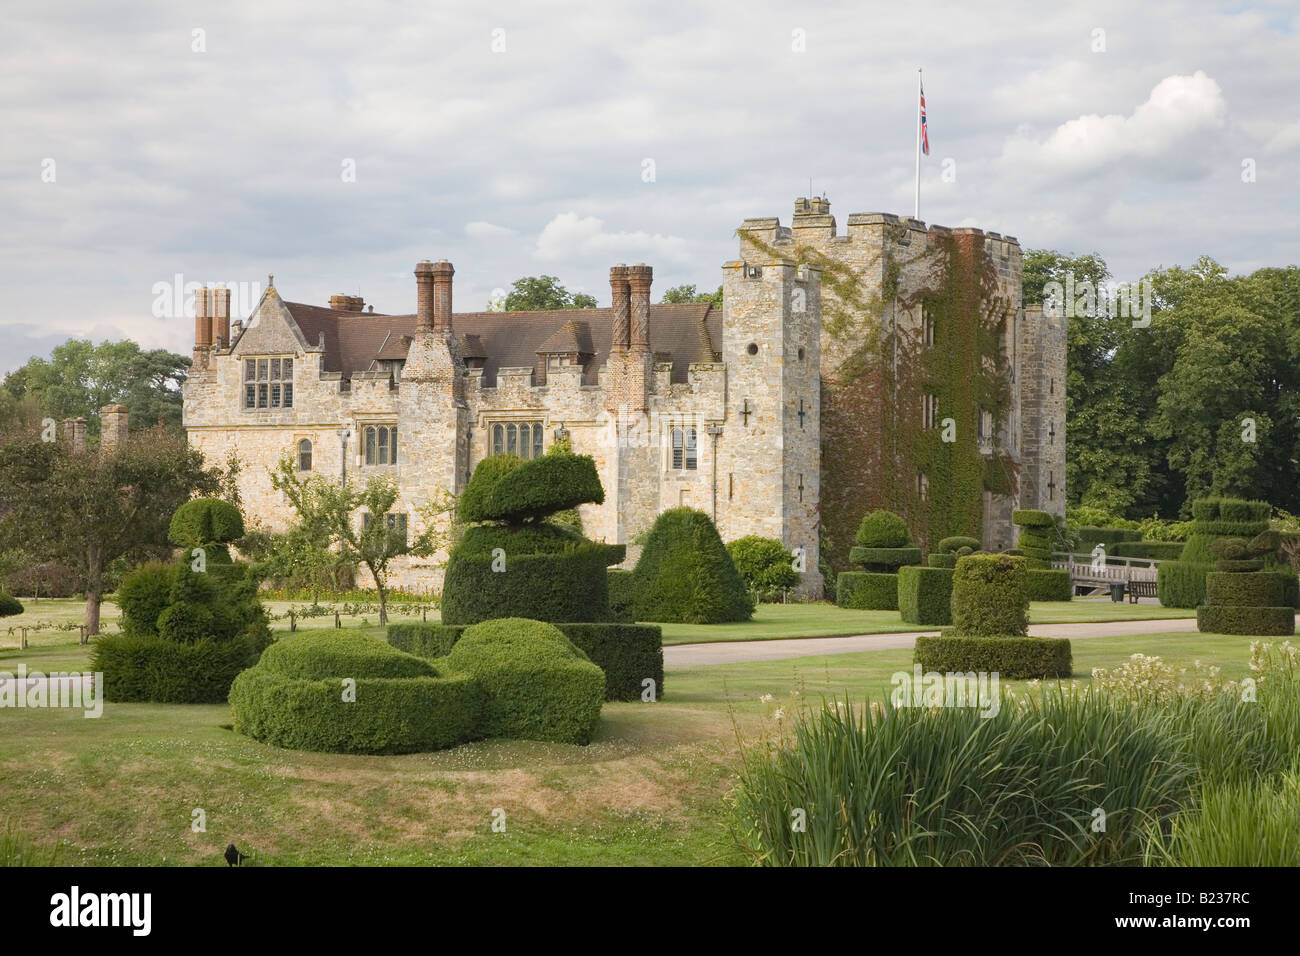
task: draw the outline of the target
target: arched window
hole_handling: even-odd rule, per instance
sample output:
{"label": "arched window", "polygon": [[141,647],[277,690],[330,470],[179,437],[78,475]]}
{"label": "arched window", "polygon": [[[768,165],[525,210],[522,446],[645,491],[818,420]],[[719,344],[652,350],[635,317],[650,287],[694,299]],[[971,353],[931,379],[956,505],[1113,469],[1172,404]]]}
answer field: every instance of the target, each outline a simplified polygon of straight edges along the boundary
{"label": "arched window", "polygon": [[506,450],[507,454],[517,454],[517,434],[518,426],[513,423],[507,425],[507,446]]}
{"label": "arched window", "polygon": [[674,428],[671,435],[672,453],[672,469],[681,469],[683,465],[683,430],[680,428]]}
{"label": "arched window", "polygon": [[495,423],[491,425],[491,454],[495,455],[508,454],[527,459],[537,458],[543,454],[544,436],[542,421]]}
{"label": "arched window", "polygon": [[306,439],[302,439],[298,444],[298,470],[302,472],[307,472],[312,470],[312,444],[310,440]]}
{"label": "arched window", "polygon": [[685,431],[685,467],[689,470],[693,470],[697,468],[697,433],[695,428],[687,428]]}
{"label": "arched window", "polygon": [[504,443],[505,427],[501,424],[497,424],[493,426],[493,455],[499,455],[504,454]]}

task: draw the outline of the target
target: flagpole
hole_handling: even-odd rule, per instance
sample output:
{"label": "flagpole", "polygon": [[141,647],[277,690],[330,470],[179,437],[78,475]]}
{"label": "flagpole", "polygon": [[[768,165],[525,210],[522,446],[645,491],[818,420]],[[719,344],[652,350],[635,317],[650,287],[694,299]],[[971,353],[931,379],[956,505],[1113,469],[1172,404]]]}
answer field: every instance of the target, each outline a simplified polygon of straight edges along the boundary
{"label": "flagpole", "polygon": [[919,220],[920,168],[921,146],[921,107],[922,73],[921,68],[918,68],[918,88],[916,100],[916,141],[914,218]]}

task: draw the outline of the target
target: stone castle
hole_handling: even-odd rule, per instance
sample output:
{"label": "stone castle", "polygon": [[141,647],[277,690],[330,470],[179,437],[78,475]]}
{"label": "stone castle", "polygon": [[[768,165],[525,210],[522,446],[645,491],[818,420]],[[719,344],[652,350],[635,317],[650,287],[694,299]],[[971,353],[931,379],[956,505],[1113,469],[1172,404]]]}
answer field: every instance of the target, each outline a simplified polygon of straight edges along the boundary
{"label": "stone castle", "polygon": [[[184,388],[184,423],[190,442],[216,464],[233,454],[241,460],[240,488],[249,520],[273,529],[292,519],[287,502],[272,488],[270,470],[287,454],[301,473],[361,484],[372,476],[391,477],[401,493],[391,521],[415,531],[425,505],[463,490],[477,462],[494,453],[535,457],[566,437],[576,453],[593,455],[606,491],[605,504],[580,509],[584,532],[594,539],[628,544],[665,509],[685,505],[710,513],[725,541],[752,534],[776,538],[806,558],[801,591],[819,595],[823,487],[823,393],[845,356],[842,338],[823,327],[823,262],[860,264],[863,288],[884,280],[870,271],[901,241],[920,251],[941,228],[878,214],[850,216],[847,236],[838,236],[825,199],[799,199],[792,229],[768,218],[742,224],[739,259],[723,264],[723,308],[704,303],[651,304],[652,268],[641,263],[610,268],[610,308],[529,312],[452,312],[454,267],[446,260],[416,265],[416,312],[384,315],[354,296],[332,295],[328,308],[284,301],[272,281],[245,324],[230,318],[230,291],[220,287],[196,293],[194,361]],[[1005,299],[1013,406],[996,427],[1010,436],[1020,479],[1014,493],[991,497],[983,514],[988,547],[1009,544],[1011,505],[1064,511],[1064,323],[1020,306],[1020,251],[1015,239],[955,229],[988,242],[999,274],[998,296]],[[416,592],[438,589],[438,560],[407,557],[395,562],[392,585]],[[902,286],[921,281],[904,268]],[[913,427],[933,427],[918,411]],[[906,321],[925,322],[919,307]]]}

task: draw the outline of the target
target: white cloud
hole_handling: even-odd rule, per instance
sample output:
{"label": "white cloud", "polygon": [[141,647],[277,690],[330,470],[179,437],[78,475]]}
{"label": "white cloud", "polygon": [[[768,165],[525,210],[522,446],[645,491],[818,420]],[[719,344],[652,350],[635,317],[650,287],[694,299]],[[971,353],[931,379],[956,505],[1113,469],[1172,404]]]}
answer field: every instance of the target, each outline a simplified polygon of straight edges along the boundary
{"label": "white cloud", "polygon": [[642,231],[618,232],[607,231],[602,220],[594,216],[580,216],[574,212],[564,212],[553,217],[541,231],[534,254],[540,260],[550,262],[581,260],[609,260],[611,265],[615,259],[645,261],[654,266],[656,261],[681,262],[690,259],[691,243],[680,237]]}
{"label": "white cloud", "polygon": [[466,224],[465,231],[466,235],[474,239],[482,239],[487,240],[498,239],[516,235],[516,230],[506,227],[500,226],[484,221],[473,221]]}

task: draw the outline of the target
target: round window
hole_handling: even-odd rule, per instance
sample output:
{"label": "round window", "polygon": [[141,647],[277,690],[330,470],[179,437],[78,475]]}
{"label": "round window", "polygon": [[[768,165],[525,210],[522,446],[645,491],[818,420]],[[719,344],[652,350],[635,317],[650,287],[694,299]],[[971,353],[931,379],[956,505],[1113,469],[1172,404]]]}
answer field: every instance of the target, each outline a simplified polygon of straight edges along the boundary
{"label": "round window", "polygon": [[748,353],[752,356],[757,354],[759,350],[758,344],[754,343],[750,343],[747,348]]}

